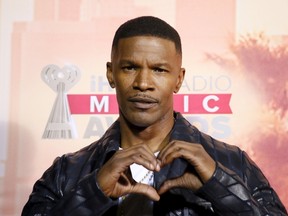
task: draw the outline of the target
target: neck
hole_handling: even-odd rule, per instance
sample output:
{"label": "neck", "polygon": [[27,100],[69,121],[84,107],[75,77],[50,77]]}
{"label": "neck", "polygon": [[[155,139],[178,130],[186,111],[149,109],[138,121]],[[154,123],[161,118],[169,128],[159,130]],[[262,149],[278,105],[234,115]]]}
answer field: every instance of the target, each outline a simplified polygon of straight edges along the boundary
{"label": "neck", "polygon": [[168,144],[169,140],[169,136],[174,124],[174,120],[173,115],[172,117],[158,124],[154,124],[150,126],[146,127],[136,127],[130,124],[127,124],[124,120],[120,118],[121,141],[121,147],[123,148],[127,148],[133,146],[133,145],[144,144],[148,145],[151,150],[151,151],[156,152],[161,150],[164,146]]}

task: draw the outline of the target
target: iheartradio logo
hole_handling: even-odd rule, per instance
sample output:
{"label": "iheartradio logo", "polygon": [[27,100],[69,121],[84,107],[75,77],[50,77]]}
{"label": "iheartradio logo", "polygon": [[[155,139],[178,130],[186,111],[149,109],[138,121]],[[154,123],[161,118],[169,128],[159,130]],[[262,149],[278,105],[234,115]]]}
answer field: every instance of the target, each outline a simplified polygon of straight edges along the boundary
{"label": "iheartradio logo", "polygon": [[67,65],[62,68],[60,68],[56,65],[51,64],[44,67],[41,72],[41,77],[44,82],[54,91],[55,91],[57,95],[48,120],[42,138],[47,139],[66,139],[75,138],[77,135],[75,125],[71,116],[70,109],[67,97],[67,93],[80,79],[80,70],[76,66],[72,65]]}

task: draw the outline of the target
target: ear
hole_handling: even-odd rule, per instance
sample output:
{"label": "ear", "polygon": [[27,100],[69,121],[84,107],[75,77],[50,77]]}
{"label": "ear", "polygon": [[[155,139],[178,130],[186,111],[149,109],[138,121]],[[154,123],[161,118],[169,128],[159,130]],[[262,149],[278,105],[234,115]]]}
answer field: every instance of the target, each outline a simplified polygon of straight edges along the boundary
{"label": "ear", "polygon": [[115,88],[115,86],[112,70],[112,64],[111,62],[107,62],[106,65],[106,76],[108,81],[111,88]]}
{"label": "ear", "polygon": [[173,92],[176,93],[179,91],[182,85],[185,75],[185,68],[181,68],[179,73],[178,76],[176,85]]}

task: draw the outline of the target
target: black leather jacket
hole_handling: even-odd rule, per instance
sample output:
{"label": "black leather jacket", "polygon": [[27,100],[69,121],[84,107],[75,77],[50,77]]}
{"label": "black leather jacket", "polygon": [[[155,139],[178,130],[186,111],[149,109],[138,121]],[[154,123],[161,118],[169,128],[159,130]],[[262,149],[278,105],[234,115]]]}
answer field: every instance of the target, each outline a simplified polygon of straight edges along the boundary
{"label": "black leather jacket", "polygon": [[[170,137],[171,140],[181,140],[193,143],[201,143],[206,150],[217,163],[217,168],[212,178],[206,183],[195,193],[186,189],[178,188],[172,189],[161,197],[160,201],[154,203],[154,215],[160,216],[165,215],[182,215],[186,216],[191,215],[203,215],[207,216],[214,215],[241,215],[245,216],[272,215],[287,215],[285,208],[272,188],[258,167],[249,158],[245,152],[241,151],[238,147],[229,145],[218,141],[199,131],[183,118],[182,114],[176,113],[175,115],[176,121]],[[97,185],[96,176],[98,170],[113,153],[119,149],[120,131],[120,126],[117,120],[107,131],[101,139],[75,153],[65,155],[56,159],[53,164],[34,185],[33,191],[23,209],[22,215],[32,215],[36,216],[51,215],[67,215],[71,216],[90,215],[116,215],[118,201],[110,198],[104,195]],[[167,179],[174,178],[183,174],[186,169],[194,170],[182,159],[176,159],[173,163],[162,168],[160,172],[154,174],[155,187],[157,188]]]}

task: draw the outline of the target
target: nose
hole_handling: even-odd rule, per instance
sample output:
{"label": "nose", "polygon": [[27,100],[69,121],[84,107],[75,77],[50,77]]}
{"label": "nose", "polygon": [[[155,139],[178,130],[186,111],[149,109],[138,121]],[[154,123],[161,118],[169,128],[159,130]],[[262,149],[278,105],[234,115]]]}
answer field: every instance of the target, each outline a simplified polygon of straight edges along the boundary
{"label": "nose", "polygon": [[153,76],[152,74],[153,72],[147,69],[143,69],[138,71],[135,77],[133,85],[133,88],[142,91],[152,90],[154,89],[153,84]]}

